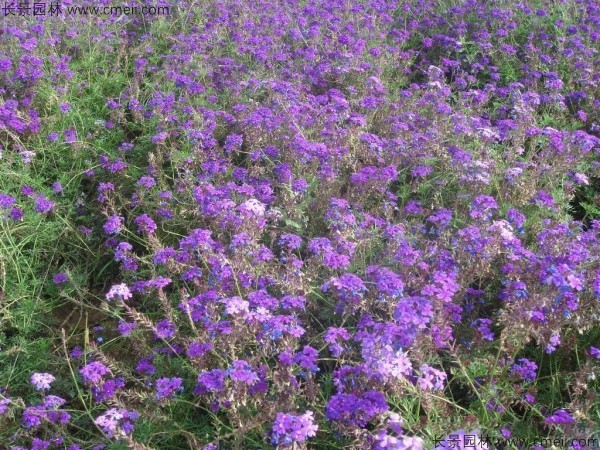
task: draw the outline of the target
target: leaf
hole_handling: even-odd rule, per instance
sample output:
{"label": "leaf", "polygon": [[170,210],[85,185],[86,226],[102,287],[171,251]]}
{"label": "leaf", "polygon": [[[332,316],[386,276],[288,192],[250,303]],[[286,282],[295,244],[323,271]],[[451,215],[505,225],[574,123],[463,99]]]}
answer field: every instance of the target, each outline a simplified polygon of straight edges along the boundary
{"label": "leaf", "polygon": [[284,219],[286,225],[290,226],[298,230],[302,230],[302,225],[290,219]]}

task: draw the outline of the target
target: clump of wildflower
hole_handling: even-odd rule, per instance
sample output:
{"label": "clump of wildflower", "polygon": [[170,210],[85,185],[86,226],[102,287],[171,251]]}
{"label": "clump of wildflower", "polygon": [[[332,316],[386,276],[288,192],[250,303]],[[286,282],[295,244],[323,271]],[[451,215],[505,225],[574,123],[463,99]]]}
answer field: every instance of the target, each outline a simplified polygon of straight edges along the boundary
{"label": "clump of wildflower", "polygon": [[0,397],[0,417],[5,414],[8,410],[9,404],[10,406],[11,400],[8,398],[4,397]]}
{"label": "clump of wildflower", "polygon": [[17,200],[13,197],[7,194],[1,193],[0,194],[0,208],[5,209],[7,209],[17,203]]}
{"label": "clump of wildflower", "polygon": [[538,367],[536,363],[529,360],[525,358],[520,358],[517,363],[513,364],[510,370],[511,375],[522,379],[528,382],[534,381],[537,375],[537,371]]}
{"label": "clump of wildflower", "polygon": [[270,437],[273,445],[283,448],[291,446],[295,444],[300,444],[315,436],[319,427],[314,423],[313,411],[308,411],[301,416],[285,413],[278,413],[273,425]]}
{"label": "clump of wildflower", "polygon": [[105,296],[107,300],[112,300],[113,298],[117,298],[122,300],[126,300],[132,297],[132,294],[127,285],[122,282],[121,284],[113,285]]}
{"label": "clump of wildflower", "polygon": [[481,335],[484,340],[490,341],[494,341],[494,334],[490,327],[492,326],[492,320],[488,319],[478,319],[473,322],[472,326],[476,328]]}
{"label": "clump of wildflower", "polygon": [[40,426],[42,423],[47,422],[64,425],[68,423],[71,417],[67,412],[60,409],[60,407],[66,403],[66,400],[60,397],[52,395],[45,396],[42,404],[35,406],[29,406],[24,409],[21,421],[26,428],[32,428]]}
{"label": "clump of wildflower", "polygon": [[49,213],[54,208],[56,204],[45,197],[41,195],[37,194],[39,195],[35,195],[35,211],[41,213]]}
{"label": "clump of wildflower", "polygon": [[302,244],[302,237],[292,234],[283,234],[279,240],[279,244],[284,248],[288,250],[295,250],[300,248]]}
{"label": "clump of wildflower", "polygon": [[333,396],[329,401],[326,407],[325,415],[328,420],[335,421],[347,426],[353,426],[364,427],[376,416],[390,410],[383,394],[380,392],[372,390],[360,395],[340,393]]}
{"label": "clump of wildflower", "polygon": [[66,282],[67,282],[68,278],[66,274],[62,273],[57,273],[53,274],[53,283],[56,285],[62,284]]}
{"label": "clump of wildflower", "polygon": [[445,372],[434,368],[426,364],[420,366],[421,376],[417,380],[417,384],[421,389],[426,390],[444,390],[444,381],[446,380],[447,376]]}
{"label": "clump of wildflower", "polygon": [[550,424],[574,424],[576,421],[567,410],[563,409],[559,409],[545,419],[545,423]]}
{"label": "clump of wildflower", "polygon": [[362,280],[357,276],[351,273],[347,273],[339,277],[334,277],[320,287],[324,293],[333,293],[342,303],[355,304],[359,303],[367,289]]}
{"label": "clump of wildflower", "polygon": [[166,319],[156,324],[155,337],[158,339],[169,339],[174,337],[176,333],[176,329],[175,324],[170,321]]}
{"label": "clump of wildflower", "polygon": [[193,393],[200,394],[204,394],[210,392],[217,392],[222,390],[225,386],[225,371],[218,369],[214,369],[212,370],[203,372],[199,374],[197,381],[197,385]]}
{"label": "clump of wildflower", "polygon": [[33,373],[30,380],[32,385],[36,387],[36,390],[46,390],[51,388],[50,384],[55,381],[55,377],[51,374],[47,373]]}
{"label": "clump of wildflower", "polygon": [[135,322],[128,322],[121,320],[120,320],[117,327],[118,332],[123,336],[128,336],[132,334],[135,329],[137,325]]}
{"label": "clump of wildflower", "polygon": [[490,218],[493,210],[498,209],[498,206],[494,198],[490,196],[481,195],[476,197],[471,206],[470,217],[477,219],[481,218],[486,219]]}
{"label": "clump of wildflower", "polygon": [[318,351],[310,346],[305,346],[302,352],[298,352],[295,356],[295,362],[302,368],[312,373],[316,373],[320,370],[317,366]]}
{"label": "clump of wildflower", "polygon": [[147,214],[143,214],[135,219],[134,222],[137,226],[137,229],[139,233],[145,232],[150,234],[154,233],[157,228],[157,226],[153,219],[148,216]]}
{"label": "clump of wildflower", "polygon": [[79,370],[85,384],[96,385],[102,382],[104,376],[110,372],[109,368],[100,362],[96,361],[91,361]]}
{"label": "clump of wildflower", "polygon": [[111,408],[103,414],[95,419],[94,423],[110,438],[121,434],[130,435],[134,428],[134,422],[138,419],[139,415],[136,411],[131,411],[123,409]]}
{"label": "clump of wildflower", "polygon": [[14,207],[10,209],[9,215],[13,221],[14,220],[15,222],[19,221],[23,218],[24,214],[22,209],[18,207]]}
{"label": "clump of wildflower", "polygon": [[237,360],[232,363],[231,367],[227,371],[231,380],[236,383],[243,383],[250,386],[254,384],[259,381],[259,377],[247,361],[243,360]]}
{"label": "clump of wildflower", "polygon": [[149,188],[156,186],[156,182],[154,178],[150,176],[143,176],[138,180],[137,185],[140,186],[150,189]]}
{"label": "clump of wildflower", "polygon": [[113,215],[108,218],[104,224],[103,228],[106,234],[110,235],[114,234],[118,234],[121,230],[123,222],[123,218],[119,216]]}
{"label": "clump of wildflower", "polygon": [[159,400],[173,397],[178,391],[183,391],[183,385],[182,387],[183,379],[181,378],[161,378],[156,381],[156,391],[155,398]]}
{"label": "clump of wildflower", "polygon": [[327,331],[324,336],[324,341],[329,344],[329,349],[334,357],[340,356],[344,349],[340,343],[340,341],[345,341],[349,340],[350,336],[347,329],[338,327],[330,327]]}

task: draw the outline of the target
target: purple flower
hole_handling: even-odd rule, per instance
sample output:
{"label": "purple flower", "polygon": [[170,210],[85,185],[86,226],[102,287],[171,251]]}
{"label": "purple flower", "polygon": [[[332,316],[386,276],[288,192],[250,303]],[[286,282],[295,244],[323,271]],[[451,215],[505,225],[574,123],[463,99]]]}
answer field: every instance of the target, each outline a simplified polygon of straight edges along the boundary
{"label": "purple flower", "polygon": [[126,385],[122,377],[119,377],[114,379],[108,379],[97,385],[91,386],[91,390],[93,395],[94,400],[97,402],[105,401],[114,397],[116,393],[117,389],[121,389]]}
{"label": "purple flower", "polygon": [[137,184],[138,186],[142,186],[148,188],[148,189],[154,187],[152,186],[156,186],[156,182],[154,178],[150,176],[143,176],[138,180]]}
{"label": "purple flower", "polygon": [[13,197],[9,195],[2,193],[0,193],[0,208],[4,209],[8,209],[9,208],[13,205],[17,203],[17,200]]}
{"label": "purple flower", "polygon": [[5,72],[9,71],[12,67],[12,61],[8,58],[1,58],[0,61],[0,72]]}
{"label": "purple flower", "polygon": [[295,250],[299,248],[302,244],[302,237],[292,234],[283,234],[279,240],[279,244],[284,248],[288,250]]}
{"label": "purple flower", "polygon": [[417,384],[421,389],[426,390],[437,390],[439,391],[444,389],[444,381],[446,380],[447,376],[445,372],[436,369],[426,364],[424,364],[420,367],[421,375],[417,380]]}
{"label": "purple flower", "polygon": [[220,301],[225,305],[225,310],[228,314],[233,315],[238,315],[245,316],[249,311],[249,302],[237,296],[233,296],[235,297],[226,298]]}
{"label": "purple flower", "polygon": [[559,409],[545,419],[545,423],[550,424],[573,424],[577,422],[575,420],[566,409]]}
{"label": "purple flower", "polygon": [[146,213],[134,219],[134,223],[138,226],[137,227],[139,233],[145,232],[151,234],[157,229],[157,225]]}
{"label": "purple flower", "polygon": [[136,371],[142,374],[149,375],[150,375],[154,374],[156,370],[156,366],[152,364],[153,357],[146,357],[146,358],[142,358],[138,363],[136,367]]}
{"label": "purple flower", "polygon": [[226,137],[226,138],[224,146],[224,149],[226,153],[230,153],[236,151],[240,149],[243,143],[243,136],[236,134],[231,134]]}
{"label": "purple flower", "polygon": [[389,410],[387,403],[384,396],[381,392],[371,390],[361,395],[349,394],[337,394],[332,397],[327,404],[325,413],[325,417],[331,421],[336,421],[351,427],[357,426],[363,428],[367,425],[367,423],[377,416]]}
{"label": "purple flower", "polygon": [[146,67],[148,63],[147,59],[143,58],[137,58],[134,60],[135,68],[136,72],[140,72]]}
{"label": "purple flower", "polygon": [[119,284],[113,285],[105,296],[107,300],[111,300],[115,297],[122,300],[126,300],[132,297],[132,294],[127,285],[123,283]]}
{"label": "purple flower", "polygon": [[63,133],[65,140],[66,143],[75,143],[77,140],[77,133],[75,129],[68,129],[63,132]]}
{"label": "purple flower", "polygon": [[388,268],[375,265],[367,267],[365,271],[370,280],[375,283],[375,286],[379,294],[389,296],[392,298],[397,298],[403,295],[404,284],[399,276],[395,272]]}
{"label": "purple flower", "polygon": [[22,421],[25,428],[31,428],[39,426],[44,422],[49,422],[57,424],[64,425],[69,422],[71,417],[67,412],[60,409],[60,406],[64,405],[67,401],[59,397],[51,395],[45,395],[42,405],[34,406],[27,406],[23,412]]}
{"label": "purple flower", "polygon": [[0,417],[5,414],[8,410],[8,406],[10,405],[11,401],[9,398],[0,397]]}
{"label": "purple flower", "polygon": [[48,213],[54,208],[55,204],[55,203],[49,200],[43,196],[38,194],[39,195],[35,195],[35,211],[41,213]]}
{"label": "purple flower", "polygon": [[525,358],[520,358],[517,363],[513,364],[510,370],[511,375],[522,379],[528,382],[534,381],[537,376],[537,371],[538,367],[537,364]]}
{"label": "purple flower", "polygon": [[152,137],[151,142],[154,144],[161,144],[165,142],[168,137],[169,136],[167,132],[160,132]]}
{"label": "purple flower", "polygon": [[600,360],[600,349],[592,346],[590,348],[590,355],[599,360]]}
{"label": "purple flower", "polygon": [[537,205],[542,206],[549,207],[549,208],[553,207],[555,203],[553,197],[549,194],[542,190],[541,190],[536,193],[536,194],[531,200],[531,202]]}
{"label": "purple flower", "polygon": [[10,216],[15,222],[20,220],[23,218],[24,214],[22,209],[18,207],[12,207],[9,213]]}
{"label": "purple flower", "polygon": [[62,273],[57,273],[53,274],[53,282],[56,286],[57,285],[64,283],[68,281],[68,278],[66,274]]}
{"label": "purple flower", "polygon": [[134,330],[135,330],[137,326],[135,322],[128,322],[121,320],[120,320],[117,327],[118,332],[123,336],[127,336],[131,335]]}
{"label": "purple flower", "polygon": [[475,219],[482,218],[487,219],[491,218],[492,210],[498,209],[498,206],[494,198],[490,196],[481,195],[476,197],[471,206],[470,216]]}
{"label": "purple flower", "polygon": [[295,362],[303,368],[311,372],[311,373],[315,373],[319,371],[319,368],[317,367],[318,351],[310,346],[305,346],[302,352],[298,352],[295,357]]}
{"label": "purple flower", "polygon": [[243,383],[248,385],[252,385],[259,381],[258,375],[253,371],[251,366],[247,362],[243,360],[237,360],[233,362],[231,368],[228,370],[231,380],[235,382]]}
{"label": "purple flower", "polygon": [[213,369],[213,370],[205,372],[200,373],[198,377],[196,389],[195,388],[194,393],[199,394],[204,394],[208,392],[216,392],[220,391],[224,388],[225,376],[224,371],[217,369]]}
{"label": "purple flower", "polygon": [[18,153],[23,157],[23,163],[26,164],[30,164],[32,160],[32,158],[36,156],[36,154],[34,151],[24,150]]}
{"label": "purple flower", "polygon": [[84,353],[82,349],[79,347],[77,346],[73,348],[69,354],[70,357],[73,358],[80,358]]}
{"label": "purple flower", "polygon": [[48,373],[35,373],[31,375],[31,384],[35,386],[37,390],[45,390],[50,389],[50,384],[55,381],[55,377]]}
{"label": "purple flower", "polygon": [[390,436],[386,430],[381,430],[375,437],[376,443],[372,450],[423,450],[424,447],[422,439],[417,437],[404,436],[396,437]]}
{"label": "purple flower", "polygon": [[122,433],[126,435],[130,434],[133,430],[134,426],[133,422],[140,416],[136,411],[130,411],[122,409],[111,408],[93,421],[109,438],[111,438]]}
{"label": "purple flower", "polygon": [[490,341],[494,341],[494,334],[490,327],[492,326],[492,320],[488,319],[478,319],[473,322],[472,326],[476,327],[480,334],[483,339]]}
{"label": "purple flower", "polygon": [[174,337],[176,333],[176,328],[175,324],[170,321],[166,319],[156,324],[155,338],[160,339],[169,339]]}
{"label": "purple flower", "polygon": [[92,361],[83,366],[79,371],[82,376],[84,383],[93,385],[98,384],[102,381],[104,375],[111,373],[108,367],[101,363],[96,361]]}
{"label": "purple flower", "polygon": [[35,192],[35,191],[31,186],[27,185],[23,185],[21,188],[21,193],[26,196],[32,196]]}
{"label": "purple flower", "polygon": [[300,444],[304,442],[309,438],[315,436],[319,427],[314,423],[314,417],[312,411],[308,411],[300,416],[292,414],[278,413],[274,422],[270,436],[273,445],[283,448],[296,444]]}
{"label": "purple flower", "polygon": [[344,328],[330,327],[327,331],[324,336],[324,341],[329,344],[329,349],[332,353],[334,357],[340,356],[344,349],[339,343],[339,341],[346,341],[350,339],[350,335],[348,331]]}
{"label": "purple flower", "polygon": [[123,222],[123,218],[119,216],[113,215],[108,218],[104,224],[103,228],[106,234],[110,235],[113,234],[117,234],[121,231],[121,227]]}
{"label": "purple flower", "polygon": [[404,297],[399,299],[393,315],[394,319],[401,327],[405,333],[415,332],[415,331],[424,329],[430,321],[433,316],[433,308],[430,301],[424,297]]}
{"label": "purple flower", "polygon": [[189,344],[187,353],[190,358],[197,358],[202,356],[213,349],[213,345],[210,343],[193,342]]}
{"label": "purple flower", "polygon": [[303,179],[297,179],[292,182],[292,189],[296,192],[305,193],[308,189],[308,183]]}
{"label": "purple flower", "polygon": [[364,293],[366,293],[367,289],[362,280],[357,276],[351,273],[347,273],[339,277],[334,277],[321,286],[321,290],[326,293],[330,292],[338,298],[341,302],[345,303],[358,304],[363,297]]}
{"label": "purple flower", "polygon": [[156,391],[155,398],[159,400],[173,397],[177,391],[183,391],[182,381],[183,382],[182,378],[161,378],[156,381]]}

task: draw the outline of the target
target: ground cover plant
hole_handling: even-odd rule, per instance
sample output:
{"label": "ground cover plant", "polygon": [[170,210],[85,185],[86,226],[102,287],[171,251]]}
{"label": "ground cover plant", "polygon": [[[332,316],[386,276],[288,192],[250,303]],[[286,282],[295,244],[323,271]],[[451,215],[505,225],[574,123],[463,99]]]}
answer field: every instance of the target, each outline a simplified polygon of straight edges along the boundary
{"label": "ground cover plant", "polygon": [[600,5],[592,0],[474,1],[211,0],[192,2],[171,0],[154,4],[163,14],[85,13],[72,7],[113,6],[107,2],[63,1],[60,13],[5,10],[0,35],[0,448],[16,449],[313,449],[550,448],[549,437],[564,439],[562,446],[582,448],[598,445],[600,424],[599,371],[600,365]]}

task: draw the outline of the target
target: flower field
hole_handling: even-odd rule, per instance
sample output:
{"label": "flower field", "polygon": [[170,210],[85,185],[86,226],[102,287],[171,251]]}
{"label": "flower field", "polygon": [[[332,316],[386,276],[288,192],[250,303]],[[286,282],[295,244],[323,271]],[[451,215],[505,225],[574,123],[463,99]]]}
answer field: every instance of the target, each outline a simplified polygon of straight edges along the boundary
{"label": "flower field", "polygon": [[183,450],[326,449],[387,450],[551,448],[550,439],[561,438],[563,448],[600,447],[600,4],[593,0],[276,0],[165,0],[155,3],[64,0],[60,3],[4,4],[0,30],[0,449],[23,450]]}

